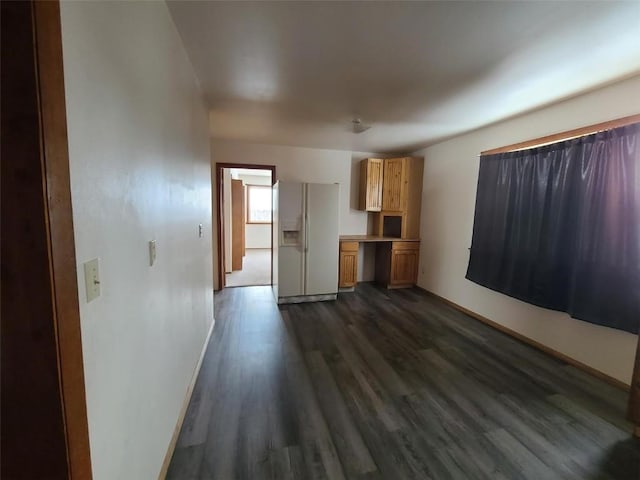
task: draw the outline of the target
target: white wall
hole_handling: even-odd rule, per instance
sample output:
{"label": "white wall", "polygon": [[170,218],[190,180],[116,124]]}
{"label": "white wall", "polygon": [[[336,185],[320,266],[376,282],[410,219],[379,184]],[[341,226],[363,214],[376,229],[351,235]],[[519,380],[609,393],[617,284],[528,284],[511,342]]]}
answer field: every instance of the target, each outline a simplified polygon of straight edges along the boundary
{"label": "white wall", "polygon": [[[212,144],[212,163],[234,163],[272,165],[276,166],[276,180],[283,180],[316,183],[340,183],[340,234],[367,234],[368,213],[358,210],[359,160],[369,157],[383,158],[381,154],[272,145],[213,139]],[[372,280],[373,269],[367,265],[375,260],[374,256],[368,248],[369,256],[363,257],[365,248],[360,248],[358,280]],[[371,277],[363,277],[363,272]]]}
{"label": "white wall", "polygon": [[418,282],[420,286],[626,383],[630,383],[637,336],[628,333],[575,320],[565,314],[536,307],[482,287],[465,279],[472,233],[480,152],[486,150],[612,119],[640,113],[640,76],[538,111],[437,144],[416,153],[425,157],[425,162],[421,233],[421,270]]}
{"label": "white wall", "polygon": [[[247,224],[245,226],[245,248],[271,248],[271,224]],[[271,180],[270,176],[264,176],[240,174],[237,178],[243,181],[244,185],[271,185]],[[245,204],[249,203],[247,200]]]}
{"label": "white wall", "polygon": [[[207,113],[194,74],[164,2],[62,2],[61,9],[70,158],[71,184],[89,428],[94,480],[157,478],[189,384],[213,318],[212,277],[211,187]],[[86,304],[82,263],[99,256],[102,296]],[[150,268],[147,241],[157,240],[157,263]],[[198,238],[198,223],[204,226],[204,238]]]}

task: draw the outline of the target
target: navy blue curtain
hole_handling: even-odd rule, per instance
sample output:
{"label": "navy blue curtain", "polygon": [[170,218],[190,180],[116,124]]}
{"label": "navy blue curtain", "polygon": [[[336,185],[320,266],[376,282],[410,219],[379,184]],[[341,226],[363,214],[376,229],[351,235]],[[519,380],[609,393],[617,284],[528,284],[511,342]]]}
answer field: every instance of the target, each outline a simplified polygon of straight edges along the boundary
{"label": "navy blue curtain", "polygon": [[635,124],[537,148],[481,157],[471,251],[466,279],[532,304],[569,313],[572,317],[638,334],[640,319],[640,124]]}

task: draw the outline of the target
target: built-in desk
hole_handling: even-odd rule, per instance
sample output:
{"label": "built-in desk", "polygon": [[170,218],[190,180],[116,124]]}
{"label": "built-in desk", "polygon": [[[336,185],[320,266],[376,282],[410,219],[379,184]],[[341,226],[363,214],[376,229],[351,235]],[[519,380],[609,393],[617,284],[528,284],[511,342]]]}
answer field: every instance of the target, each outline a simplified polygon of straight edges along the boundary
{"label": "built-in desk", "polygon": [[354,288],[357,282],[358,262],[358,252],[360,243],[376,243],[375,280],[388,288],[401,288],[413,286],[417,280],[419,261],[419,239],[402,239],[395,237],[390,237],[370,235],[344,235],[339,237],[340,243],[339,288]]}
{"label": "built-in desk", "polygon": [[397,237],[384,236],[368,235],[341,235],[339,238],[340,242],[346,241],[359,242],[392,242],[396,241],[407,242],[420,242],[419,238],[402,239]]}

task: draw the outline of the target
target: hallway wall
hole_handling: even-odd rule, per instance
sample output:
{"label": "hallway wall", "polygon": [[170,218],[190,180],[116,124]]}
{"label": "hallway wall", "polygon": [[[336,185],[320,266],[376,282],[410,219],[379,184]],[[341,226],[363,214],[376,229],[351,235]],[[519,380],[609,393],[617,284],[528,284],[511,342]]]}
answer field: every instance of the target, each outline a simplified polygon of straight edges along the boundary
{"label": "hallway wall", "polygon": [[[61,2],[72,198],[93,476],[94,480],[157,479],[188,387],[213,318],[212,273],[211,185],[207,111],[192,68],[164,2]],[[96,257],[100,260],[101,297],[86,303],[83,263]],[[157,261],[149,266],[148,241],[157,240]],[[203,224],[203,238],[198,236],[198,225]]]}

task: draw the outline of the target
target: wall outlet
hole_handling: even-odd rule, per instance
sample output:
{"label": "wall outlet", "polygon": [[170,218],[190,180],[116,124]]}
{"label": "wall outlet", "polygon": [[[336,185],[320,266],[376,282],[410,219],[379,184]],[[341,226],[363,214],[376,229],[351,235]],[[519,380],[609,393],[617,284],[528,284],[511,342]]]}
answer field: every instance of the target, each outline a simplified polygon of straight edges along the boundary
{"label": "wall outlet", "polygon": [[202,238],[203,236],[203,224],[200,223],[198,227],[198,234],[199,238]]}

